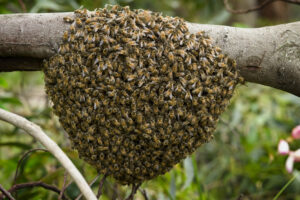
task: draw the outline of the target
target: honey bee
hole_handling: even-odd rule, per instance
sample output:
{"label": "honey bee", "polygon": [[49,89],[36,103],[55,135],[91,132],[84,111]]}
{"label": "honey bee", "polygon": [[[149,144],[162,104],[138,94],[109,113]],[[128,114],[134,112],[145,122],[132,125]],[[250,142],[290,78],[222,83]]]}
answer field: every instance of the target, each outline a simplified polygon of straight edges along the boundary
{"label": "honey bee", "polygon": [[75,40],[75,35],[76,34],[72,33],[68,36],[70,37],[66,40],[69,42],[74,42]]}
{"label": "honey bee", "polygon": [[[77,29],[75,34],[75,30],[74,29],[75,37],[75,38],[79,38],[84,37],[84,33],[82,29]],[[73,32],[72,30],[71,32]]]}
{"label": "honey bee", "polygon": [[136,77],[136,74],[128,74],[127,77],[127,81],[131,81],[135,79],[136,79],[137,75]]}
{"label": "honey bee", "polygon": [[175,117],[175,113],[173,109],[169,112],[169,115],[170,119],[174,119]]}
{"label": "honey bee", "polygon": [[93,35],[92,34],[88,34],[87,37],[86,36],[84,41],[88,43],[92,43],[93,41]]}
{"label": "honey bee", "polygon": [[73,121],[71,121],[71,126],[74,131],[77,127],[76,128],[76,123]]}
{"label": "honey bee", "polygon": [[66,52],[65,45],[63,44],[61,44],[58,50],[58,53],[65,54]]}
{"label": "honey bee", "polygon": [[71,34],[72,32],[74,34],[76,30],[75,27],[75,25],[73,24],[71,24],[69,29]]}
{"label": "honey bee", "polygon": [[189,100],[187,99],[192,100],[193,100],[193,98],[189,90],[188,89],[185,95],[185,100]]}
{"label": "honey bee", "polygon": [[74,19],[68,16],[64,17],[63,16],[63,20],[68,23],[70,23],[74,22]]}
{"label": "honey bee", "polygon": [[129,125],[133,125],[134,124],[134,120],[133,122],[132,118],[129,117],[128,116],[127,121]]}
{"label": "honey bee", "polygon": [[175,57],[174,56],[172,52],[169,52],[168,54],[168,58],[170,62],[174,62]]}
{"label": "honey bee", "polygon": [[124,88],[126,88],[124,89],[130,92],[134,91],[133,90],[132,86],[130,85],[132,84],[126,83]]}
{"label": "honey bee", "polygon": [[180,93],[181,93],[186,90],[179,84],[177,84],[175,90],[175,92]]}
{"label": "honey bee", "polygon": [[63,41],[68,41],[68,35],[69,37],[68,32],[69,31],[64,31],[63,36]]}
{"label": "honey bee", "polygon": [[[65,60],[63,56],[59,56],[58,59],[58,63],[62,65],[65,65]],[[63,72],[59,72],[62,74],[63,74]],[[59,69],[62,70],[62,68]]]}
{"label": "honey bee", "polygon": [[117,127],[120,126],[120,122],[115,118],[112,120],[112,124]]}
{"label": "honey bee", "polygon": [[203,88],[201,87],[197,87],[199,88],[195,88],[192,92],[192,93],[197,95],[199,98],[202,94]]}
{"label": "honey bee", "polygon": [[102,129],[104,130],[100,129],[103,130],[101,132],[105,137],[109,138],[110,136],[108,135],[110,135],[108,130],[106,129]]}
{"label": "honey bee", "polygon": [[137,116],[137,121],[136,119],[137,123],[142,124],[143,120],[143,116],[142,113],[138,112],[136,118]]}
{"label": "honey bee", "polygon": [[89,73],[87,67],[86,66],[82,66],[82,77],[84,77]]}
{"label": "honey bee", "polygon": [[122,155],[126,155],[127,154],[126,150],[124,146],[121,146],[120,149],[120,151]]}
{"label": "honey bee", "polygon": [[227,66],[228,65],[223,62],[219,62],[218,65],[220,68],[226,68]]}
{"label": "honey bee", "polygon": [[105,158],[105,154],[104,153],[100,153],[99,158],[99,159],[103,161]]}
{"label": "honey bee", "polygon": [[228,90],[232,90],[235,83],[235,81],[233,80],[229,82],[225,85],[230,89]]}
{"label": "honey bee", "polygon": [[186,53],[183,49],[180,49],[176,50],[176,53],[182,57],[183,59],[186,55]]}
{"label": "honey bee", "polygon": [[105,34],[110,35],[110,27],[108,25],[104,25],[103,27],[102,25],[102,30],[103,30]]}
{"label": "honey bee", "polygon": [[83,24],[80,18],[77,17],[75,20],[75,22],[78,27],[82,27]]}
{"label": "honey bee", "polygon": [[185,118],[185,112],[182,108],[178,108],[177,111],[177,117],[180,118],[180,117]]}
{"label": "honey bee", "polygon": [[164,31],[160,31],[159,33],[159,37],[162,41],[166,41],[166,33]]}
{"label": "honey bee", "polygon": [[163,124],[163,117],[162,116],[158,116],[157,119],[157,125],[162,126]]}
{"label": "honey bee", "polygon": [[150,135],[152,132],[153,131],[149,128],[148,127],[145,131],[146,134]]}
{"label": "honey bee", "polygon": [[194,85],[200,80],[196,77],[195,77],[187,82],[189,83],[188,84],[190,85]]}

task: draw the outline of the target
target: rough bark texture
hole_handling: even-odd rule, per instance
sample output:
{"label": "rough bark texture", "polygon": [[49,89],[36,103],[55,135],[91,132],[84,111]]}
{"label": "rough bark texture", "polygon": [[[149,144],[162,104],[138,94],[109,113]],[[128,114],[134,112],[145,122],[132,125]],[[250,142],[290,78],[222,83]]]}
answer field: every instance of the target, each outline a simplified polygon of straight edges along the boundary
{"label": "rough bark texture", "polygon": [[[209,25],[204,25],[189,23],[187,24],[191,32],[205,31],[213,40],[216,45],[222,48],[225,53],[237,60],[238,66],[246,81],[267,85],[276,88],[289,92],[300,97],[300,22],[280,25],[261,28],[237,28],[225,26]],[[68,24],[63,22],[63,16],[72,16],[73,13],[47,13],[43,14],[22,14],[0,15],[0,58],[0,71],[31,70],[41,70],[41,59],[50,57],[57,51],[63,32],[68,29]]]}
{"label": "rough bark texture", "polygon": [[265,85],[280,89],[291,93],[300,96],[300,22],[296,22],[282,25],[251,29],[247,28],[238,28],[210,25],[189,24],[189,28],[192,33],[202,29],[206,31],[214,40],[216,45],[222,48],[225,53],[236,59],[241,73],[245,78],[248,81]]}

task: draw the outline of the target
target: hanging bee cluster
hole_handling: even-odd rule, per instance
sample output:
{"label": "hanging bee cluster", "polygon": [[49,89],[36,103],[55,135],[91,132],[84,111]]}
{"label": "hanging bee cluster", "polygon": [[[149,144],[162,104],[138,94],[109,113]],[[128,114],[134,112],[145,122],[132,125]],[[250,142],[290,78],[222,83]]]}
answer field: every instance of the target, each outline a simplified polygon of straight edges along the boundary
{"label": "hanging bee cluster", "polygon": [[131,10],[127,7],[114,6],[109,8],[99,9],[92,12],[85,10],[76,10],[74,16],[64,18],[65,22],[70,24],[69,30],[65,32],[58,53],[44,63],[46,91],[53,103],[53,109],[81,157],[96,168],[100,173],[110,175],[123,184],[141,183],[168,171],[177,163],[193,152],[202,144],[207,142],[211,139],[219,116],[225,109],[233,93],[235,86],[242,81],[237,71],[235,61],[222,54],[219,48],[212,46],[211,41],[202,31],[196,34],[190,34],[185,23],[181,18],[163,17],[161,14],[143,10]]}

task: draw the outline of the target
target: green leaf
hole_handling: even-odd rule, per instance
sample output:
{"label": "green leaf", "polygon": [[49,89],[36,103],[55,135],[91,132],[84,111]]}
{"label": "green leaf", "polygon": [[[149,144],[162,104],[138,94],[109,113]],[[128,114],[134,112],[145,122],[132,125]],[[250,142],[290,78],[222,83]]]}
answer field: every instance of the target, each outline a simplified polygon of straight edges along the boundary
{"label": "green leaf", "polygon": [[3,104],[10,104],[14,105],[21,106],[22,104],[20,100],[14,97],[0,97],[0,105]]}
{"label": "green leaf", "polygon": [[2,77],[0,77],[0,88],[8,89],[6,88],[8,88],[8,84],[6,80]]}

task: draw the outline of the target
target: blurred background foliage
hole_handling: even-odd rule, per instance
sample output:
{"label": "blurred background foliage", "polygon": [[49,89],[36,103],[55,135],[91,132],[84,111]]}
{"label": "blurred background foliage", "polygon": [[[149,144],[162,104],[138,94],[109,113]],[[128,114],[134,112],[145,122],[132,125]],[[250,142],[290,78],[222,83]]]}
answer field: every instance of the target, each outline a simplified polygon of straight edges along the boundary
{"label": "blurred background foliage", "polygon": [[[278,90],[255,84],[247,83],[243,86],[239,86],[226,112],[222,115],[215,134],[215,139],[210,143],[203,145],[191,156],[176,166],[168,174],[142,184],[142,188],[146,189],[149,199],[160,199],[164,200],[187,199],[211,200],[218,199],[272,199],[294,175],[298,178],[283,192],[279,199],[300,199],[300,178],[296,169],[293,174],[288,174],[284,168],[286,158],[277,154],[277,144],[280,138],[287,138],[292,128],[300,123],[300,98]],[[290,5],[280,2],[273,3],[261,11],[244,15],[233,15],[226,11],[221,0],[22,0],[0,0],[0,14],[28,12],[59,12],[72,11],[82,5],[90,10],[110,4],[128,5],[132,8],[141,8],[161,12],[166,15],[179,16],[189,21],[199,23],[222,24],[243,27],[256,27],[296,21],[300,19],[300,6]],[[79,159],[76,151],[72,150],[66,134],[51,111],[50,105],[45,95],[43,77],[42,72],[11,72],[9,73],[0,73],[0,107],[19,114],[40,125],[46,133],[58,143],[90,182],[97,174],[93,168]],[[23,131],[0,121],[0,183],[7,189],[11,187],[18,161],[25,152],[33,148],[43,147]],[[48,153],[39,151],[31,154],[24,162],[16,182],[21,183],[40,180],[57,186],[61,188],[64,180],[64,170],[56,160]],[[104,194],[100,199],[121,199],[130,193],[130,188],[116,184],[109,178],[104,185]],[[19,190],[17,199],[48,200],[58,198],[57,194],[40,188]],[[247,0],[243,1],[231,0],[233,8],[248,8],[258,3],[254,0]],[[74,183],[67,188],[66,193],[72,200],[80,193]],[[143,199],[142,194],[138,193],[135,199]],[[293,149],[299,148],[299,144],[295,143]],[[96,192],[98,180],[93,188]],[[300,165],[295,166],[298,170]]]}

